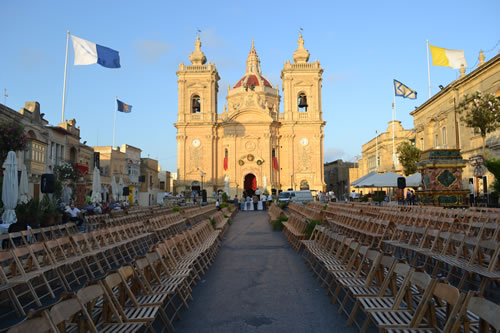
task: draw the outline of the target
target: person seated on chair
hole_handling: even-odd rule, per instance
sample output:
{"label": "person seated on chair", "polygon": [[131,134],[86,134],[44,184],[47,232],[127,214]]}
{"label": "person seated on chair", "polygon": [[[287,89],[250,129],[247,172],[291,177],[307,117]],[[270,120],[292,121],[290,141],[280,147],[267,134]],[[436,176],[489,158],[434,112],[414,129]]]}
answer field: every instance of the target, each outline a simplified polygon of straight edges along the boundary
{"label": "person seated on chair", "polygon": [[83,220],[81,217],[81,211],[77,208],[75,206],[73,202],[72,202],[65,212],[66,213],[70,215],[70,219],[69,220],[73,222],[76,222],[79,227],[83,222]]}

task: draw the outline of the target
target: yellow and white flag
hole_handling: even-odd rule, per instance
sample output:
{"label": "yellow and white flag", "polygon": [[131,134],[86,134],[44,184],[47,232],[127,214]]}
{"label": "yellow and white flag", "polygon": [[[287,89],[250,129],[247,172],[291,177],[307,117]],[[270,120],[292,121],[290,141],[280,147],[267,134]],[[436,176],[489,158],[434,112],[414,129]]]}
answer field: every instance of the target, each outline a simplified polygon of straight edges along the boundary
{"label": "yellow and white flag", "polygon": [[441,66],[450,67],[455,69],[459,69],[462,64],[467,68],[467,64],[464,53],[464,50],[455,50],[442,48],[429,45],[431,51],[432,57],[432,61],[433,65],[437,66]]}

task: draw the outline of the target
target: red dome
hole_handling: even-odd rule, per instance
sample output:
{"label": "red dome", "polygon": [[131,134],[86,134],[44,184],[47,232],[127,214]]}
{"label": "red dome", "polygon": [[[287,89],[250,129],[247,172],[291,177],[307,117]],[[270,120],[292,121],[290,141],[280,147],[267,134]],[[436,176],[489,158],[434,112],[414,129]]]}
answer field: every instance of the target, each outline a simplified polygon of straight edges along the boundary
{"label": "red dome", "polygon": [[[235,88],[242,86],[243,83],[246,79],[246,85],[249,86],[259,86],[260,84],[259,80],[256,74],[247,74],[236,83],[234,87]],[[272,86],[268,80],[261,75],[259,75],[260,78],[264,85],[265,86],[272,88]]]}

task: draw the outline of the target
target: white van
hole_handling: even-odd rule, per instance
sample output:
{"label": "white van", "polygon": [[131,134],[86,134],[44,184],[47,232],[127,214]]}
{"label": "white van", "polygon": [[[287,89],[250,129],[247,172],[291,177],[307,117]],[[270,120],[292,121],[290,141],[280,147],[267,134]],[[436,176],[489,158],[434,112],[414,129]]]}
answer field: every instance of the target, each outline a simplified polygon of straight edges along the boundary
{"label": "white van", "polygon": [[298,203],[305,204],[314,200],[311,191],[307,190],[303,190],[301,191],[286,191],[279,193],[278,197],[278,201],[281,202],[285,203],[292,202]]}

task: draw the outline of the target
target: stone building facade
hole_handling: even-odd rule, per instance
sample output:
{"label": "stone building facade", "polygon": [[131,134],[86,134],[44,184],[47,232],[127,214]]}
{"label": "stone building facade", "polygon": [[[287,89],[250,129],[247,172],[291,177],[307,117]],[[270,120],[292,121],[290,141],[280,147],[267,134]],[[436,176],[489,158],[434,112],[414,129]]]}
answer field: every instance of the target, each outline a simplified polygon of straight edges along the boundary
{"label": "stone building facade", "polygon": [[[362,147],[362,157],[358,162],[361,175],[365,175],[373,171],[382,172],[392,171],[398,173],[402,173],[402,167],[399,162],[397,152],[395,155],[395,159],[393,161],[393,153],[402,142],[414,142],[415,133],[413,129],[404,129],[400,121],[394,120],[396,121],[390,121],[386,131],[379,134],[374,138],[366,143]],[[394,145],[393,142],[393,132],[394,134]]]}
{"label": "stone building facade", "polygon": [[348,198],[350,191],[350,183],[358,178],[351,178],[352,174],[350,171],[352,169],[358,168],[358,163],[352,162],[345,162],[341,160],[338,160],[324,164],[324,168],[325,175],[324,177],[326,185],[326,191],[334,191],[335,195],[339,200],[343,200],[345,194]]}
{"label": "stone building facade", "polygon": [[[459,114],[456,113],[456,107],[463,99],[465,95],[480,91],[484,93],[492,93],[500,99],[500,53],[485,63],[485,58],[481,51],[478,67],[467,75],[462,67],[460,77],[446,86],[433,96],[420,106],[410,113],[414,117],[415,139],[417,147],[423,151],[436,148],[443,149],[450,149],[459,148],[463,158],[467,160],[474,156],[481,155],[482,141],[479,130],[467,127]],[[500,129],[486,136],[486,147],[488,157],[500,158]],[[463,172],[463,187],[469,188],[467,179],[472,179],[474,183],[474,191],[478,194],[484,193],[483,178],[475,178],[473,173],[474,167],[468,162]],[[486,184],[489,185],[494,179],[491,174],[486,173]]]}
{"label": "stone building facade", "polygon": [[323,128],[325,124],[322,117],[321,92],[322,70],[319,61],[308,63],[309,53],[304,47],[304,41],[300,35],[297,49],[293,56],[293,62],[287,61],[281,73],[284,111],[280,112],[279,108],[281,96],[278,85],[273,86],[262,73],[260,61],[253,42],[246,63],[245,75],[227,90],[227,102],[221,115],[217,113],[217,99],[219,75],[214,63],[206,63],[206,58],[201,49],[201,42],[197,38],[195,51],[190,54],[191,65],[180,64],[178,72],[178,120],[174,125],[177,129],[177,191],[206,189],[208,193],[228,189],[230,197],[245,192],[249,194],[258,189],[264,191],[296,189],[324,190],[323,171]]}
{"label": "stone building facade", "polygon": [[157,197],[159,189],[158,166],[158,161],[150,158],[141,158],[140,172],[141,184],[139,191],[138,203],[142,206],[147,206],[156,205],[157,201]]}

